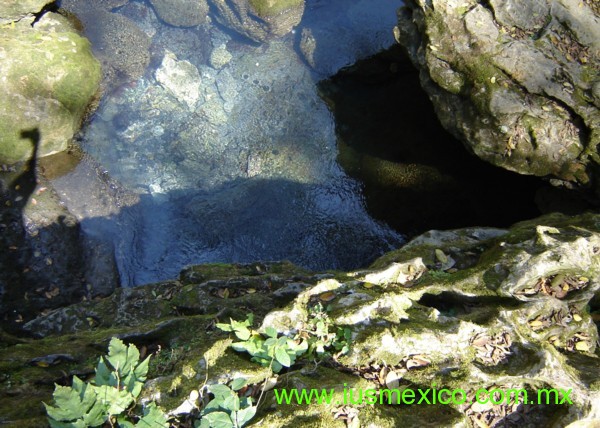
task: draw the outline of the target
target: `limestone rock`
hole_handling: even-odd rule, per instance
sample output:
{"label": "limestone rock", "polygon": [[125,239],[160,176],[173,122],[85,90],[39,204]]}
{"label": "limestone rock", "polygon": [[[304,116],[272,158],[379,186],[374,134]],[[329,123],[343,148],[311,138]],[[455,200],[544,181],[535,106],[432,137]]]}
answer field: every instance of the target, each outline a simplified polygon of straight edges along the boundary
{"label": "limestone rock", "polygon": [[100,76],[100,66],[92,54],[88,40],[80,36],[65,20],[53,13],[48,13],[32,27],[29,22],[0,28],[0,113],[0,162],[12,163],[27,159],[33,149],[29,141],[21,137],[21,132],[36,128],[41,132],[41,139],[38,154],[43,156],[62,151],[79,127],[87,107],[98,88]]}
{"label": "limestone rock", "polygon": [[[553,215],[515,225],[508,230],[477,228],[430,232],[382,258],[369,271],[316,275],[298,270],[286,263],[220,264],[187,267],[177,279],[144,287],[117,290],[111,297],[83,302],[44,314],[24,326],[31,333],[44,337],[38,340],[1,338],[8,344],[0,349],[0,368],[11,377],[36,380],[27,362],[42,356],[65,353],[65,348],[76,361],[89,361],[95,348],[89,344],[106,343],[113,334],[150,350],[160,344],[168,355],[177,355],[177,365],[151,380],[145,396],[157,399],[166,412],[178,409],[201,384],[224,383],[243,376],[250,385],[267,380],[261,424],[270,427],[305,425],[308,418],[316,424],[331,426],[338,422],[333,415],[349,412],[333,404],[313,407],[308,415],[305,406],[277,406],[271,388],[327,388],[363,390],[441,388],[464,390],[465,398],[442,406],[357,406],[352,414],[366,426],[478,426],[477,421],[496,427],[508,420],[526,426],[565,426],[579,420],[575,426],[592,426],[600,413],[598,331],[593,319],[599,309],[594,297],[600,291],[600,218],[596,213],[572,217]],[[316,364],[310,359],[277,376],[242,353],[233,352],[229,346],[237,339],[214,328],[215,322],[243,321],[249,311],[255,314],[254,334],[274,328],[281,334],[300,339],[311,334],[315,322],[335,337],[338,327],[344,330],[350,352],[343,354],[332,351],[333,364]],[[43,416],[38,402],[51,394],[52,383],[38,385],[39,396],[33,396],[24,386],[0,402],[0,410],[15,420]],[[517,389],[531,399],[522,404],[474,402],[477,389]],[[542,389],[569,390],[569,407],[533,403]],[[456,260],[455,271],[443,271],[438,264],[439,251]],[[414,277],[410,282],[397,279],[399,270],[413,266]],[[60,376],[61,365],[44,369],[46,375]],[[394,279],[370,282],[369,275],[389,277]],[[288,297],[276,296],[277,290],[293,291]],[[176,384],[178,394],[165,393]],[[0,393],[11,384],[1,384]],[[21,403],[17,410],[11,403]]]}
{"label": "limestone rock", "polygon": [[33,20],[35,14],[40,12],[46,4],[53,3],[49,0],[4,0],[0,5],[0,25],[21,20],[26,17],[29,20]]}
{"label": "limestone rock", "polygon": [[216,19],[222,24],[250,39],[259,42],[264,42],[270,37],[277,37],[285,35],[300,22],[304,9],[304,0],[235,0],[231,1],[219,0],[211,0],[211,4],[217,9]]}
{"label": "limestone rock", "polygon": [[493,0],[485,4],[471,0],[460,2],[426,1],[408,1],[399,14],[399,23],[395,30],[396,37],[407,49],[414,63],[421,71],[422,85],[429,94],[441,123],[479,157],[494,164],[519,173],[559,179],[564,182],[589,185],[600,162],[597,146],[600,142],[600,104],[594,94],[594,88],[600,78],[599,68],[600,58],[600,17],[593,3],[567,0],[558,1],[533,1]]}
{"label": "limestone rock", "polygon": [[190,27],[199,25],[205,22],[208,11],[208,5],[205,0],[150,0],[151,4],[159,17],[168,24],[179,27]]}

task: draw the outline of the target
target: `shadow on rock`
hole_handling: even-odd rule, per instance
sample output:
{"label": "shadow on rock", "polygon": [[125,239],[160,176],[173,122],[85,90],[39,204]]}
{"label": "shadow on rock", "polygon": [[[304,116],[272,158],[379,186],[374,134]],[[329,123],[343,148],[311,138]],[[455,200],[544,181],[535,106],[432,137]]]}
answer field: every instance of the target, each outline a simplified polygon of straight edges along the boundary
{"label": "shadow on rock", "polygon": [[114,267],[104,272],[104,278],[92,278],[89,274],[97,263],[93,258],[99,255],[89,249],[92,248],[81,233],[78,221],[62,204],[46,179],[40,174],[37,154],[41,138],[39,129],[21,131],[21,138],[30,140],[33,148],[28,162],[12,167],[4,167],[0,173],[0,248],[0,326],[10,331],[18,329],[22,323],[46,310],[67,305],[85,298],[109,294],[118,283],[115,276],[111,278],[106,272],[116,273]]}

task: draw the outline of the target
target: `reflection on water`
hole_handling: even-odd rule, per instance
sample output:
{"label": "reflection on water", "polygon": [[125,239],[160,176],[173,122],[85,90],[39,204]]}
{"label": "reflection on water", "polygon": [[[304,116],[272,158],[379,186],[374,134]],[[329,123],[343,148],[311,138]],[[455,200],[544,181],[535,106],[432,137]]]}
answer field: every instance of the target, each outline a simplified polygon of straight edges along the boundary
{"label": "reflection on water", "polygon": [[[120,75],[119,87],[105,95],[95,116],[79,137],[83,148],[90,158],[70,174],[54,180],[87,233],[107,239],[114,245],[124,285],[137,285],[175,276],[185,264],[287,259],[307,268],[319,269],[360,267],[402,242],[402,237],[386,226],[371,219],[365,209],[359,185],[342,171],[337,163],[335,128],[331,114],[317,93],[316,81],[337,69],[393,43],[391,31],[400,2],[390,0],[336,1],[308,1],[303,21],[294,34],[258,46],[244,42],[210,22],[197,28],[181,29],[161,24],[147,4],[134,2],[116,11],[134,21],[152,40],[150,65],[141,78],[127,81]],[[99,186],[93,172],[96,166],[106,171],[104,182]]]}

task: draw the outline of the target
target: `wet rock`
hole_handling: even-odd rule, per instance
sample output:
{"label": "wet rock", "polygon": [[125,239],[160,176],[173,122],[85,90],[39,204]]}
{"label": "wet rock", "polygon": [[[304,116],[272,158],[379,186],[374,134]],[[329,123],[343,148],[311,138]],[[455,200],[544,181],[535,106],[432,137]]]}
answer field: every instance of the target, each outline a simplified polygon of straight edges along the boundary
{"label": "wet rock", "polygon": [[278,37],[287,34],[300,22],[304,9],[304,0],[235,0],[231,1],[219,0],[211,0],[211,4],[215,7],[217,12],[216,17],[217,21],[254,41],[263,42],[272,37]]}
{"label": "wet rock", "polygon": [[168,24],[179,27],[190,27],[199,25],[205,23],[208,11],[208,3],[204,0],[150,0],[151,3],[160,19]]}
{"label": "wet rock", "polygon": [[398,39],[407,49],[414,63],[421,71],[422,84],[436,107],[436,112],[443,125],[479,157],[494,164],[519,173],[556,178],[565,182],[589,185],[600,161],[597,149],[600,139],[600,105],[593,96],[593,87],[598,78],[600,16],[591,4],[584,2],[566,1],[555,4],[549,1],[498,1],[483,4],[472,1],[453,3],[435,1],[429,6],[420,1],[409,1],[399,15],[399,23],[395,31]]}
{"label": "wet rock", "polygon": [[62,8],[75,15],[82,23],[86,37],[90,39],[95,54],[101,63],[104,76],[103,81],[104,88],[110,90],[130,81],[134,81],[143,75],[150,61],[150,37],[145,33],[130,19],[120,14],[110,12],[92,3],[79,0],[71,0],[62,4]]}
{"label": "wet rock", "polygon": [[210,61],[210,65],[216,69],[221,69],[231,61],[232,57],[231,53],[229,53],[225,44],[221,44],[213,49],[210,56],[209,61]]}
{"label": "wet rock", "polygon": [[38,156],[44,156],[65,150],[70,140],[79,127],[89,104],[98,89],[100,70],[97,60],[93,57],[88,40],[82,37],[61,17],[53,13],[46,13],[34,26],[24,21],[2,27],[0,31],[0,71],[3,77],[0,83],[0,163],[13,163],[27,159],[33,151],[29,141],[21,136],[21,132],[32,129],[38,129],[41,135]]}
{"label": "wet rock", "polygon": [[40,12],[47,4],[52,3],[50,0],[5,0],[0,5],[0,25],[2,25],[13,22],[19,21],[25,18],[30,22],[34,20],[34,15]]}
{"label": "wet rock", "polygon": [[199,73],[195,66],[189,62],[184,60],[178,60],[173,53],[167,51],[164,57],[161,65],[156,71],[156,78],[159,83],[168,90],[181,102],[187,105],[190,110],[194,110],[196,102],[200,99],[200,89],[201,81]]}

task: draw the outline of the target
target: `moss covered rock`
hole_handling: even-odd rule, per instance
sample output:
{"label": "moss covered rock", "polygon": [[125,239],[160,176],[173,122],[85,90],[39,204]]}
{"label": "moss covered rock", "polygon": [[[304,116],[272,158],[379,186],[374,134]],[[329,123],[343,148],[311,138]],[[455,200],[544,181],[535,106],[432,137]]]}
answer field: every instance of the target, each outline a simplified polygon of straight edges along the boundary
{"label": "moss covered rock", "polygon": [[[598,333],[595,321],[600,283],[600,218],[595,214],[571,218],[557,215],[518,224],[508,230],[473,228],[445,232],[431,231],[386,256],[364,271],[311,274],[286,263],[220,264],[188,267],[177,280],[137,288],[117,290],[112,296],[49,312],[24,326],[37,340],[0,335],[0,369],[4,377],[0,392],[0,414],[25,426],[44,421],[40,401],[49,399],[54,382],[68,383],[70,374],[88,374],[114,334],[154,354],[145,396],[156,400],[166,410],[176,413],[182,425],[203,404],[195,399],[204,384],[225,383],[243,376],[250,384],[246,394],[263,395],[257,416],[264,426],[344,426],[345,420],[367,426],[480,426],[483,420],[490,427],[507,423],[530,426],[561,426],[598,416],[600,402]],[[300,357],[291,369],[275,374],[229,347],[236,338],[215,328],[215,322],[244,319],[249,312],[255,313],[255,333],[272,328],[289,336],[309,334],[316,313],[330,332],[339,327],[351,332],[349,353],[335,353],[315,364],[314,358]],[[475,404],[472,400],[478,388],[518,389],[534,399],[542,389],[570,390],[571,405],[545,404]],[[445,405],[393,405],[403,390],[463,389],[467,402]],[[320,405],[278,404],[271,387],[304,390],[327,388],[339,402],[352,391],[354,404],[333,402]],[[368,388],[379,405],[358,404]]]}
{"label": "moss covered rock", "polygon": [[598,30],[600,18],[592,3],[565,1],[555,6],[553,2],[499,0],[482,3],[472,0],[461,2],[434,1],[430,2],[411,0],[400,11],[396,37],[407,48],[414,63],[421,71],[422,85],[429,94],[441,123],[479,157],[494,164],[519,173],[552,178],[565,182],[588,185],[593,182],[600,160],[598,153],[600,114],[600,106],[593,94],[593,87],[600,77],[598,70],[600,34]]}
{"label": "moss covered rock", "polygon": [[17,21],[19,21],[25,18],[29,20],[33,19],[35,14],[39,13],[46,5],[53,1],[48,0],[5,0],[0,5],[0,25]]}
{"label": "moss covered rock", "polygon": [[7,24],[0,28],[0,73],[3,77],[0,81],[0,163],[14,163],[28,158],[32,152],[31,143],[20,135],[24,131],[36,128],[42,133],[38,155],[43,156],[64,150],[73,135],[78,129],[90,102],[97,91],[100,78],[100,66],[92,54],[89,42],[78,34],[67,22],[54,13],[47,13],[32,27],[29,21]]}

